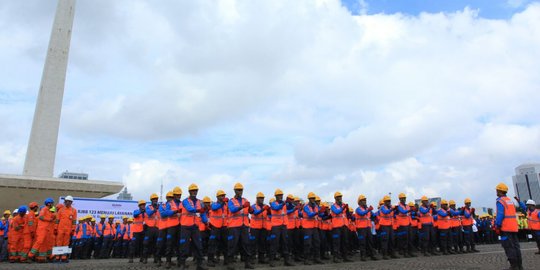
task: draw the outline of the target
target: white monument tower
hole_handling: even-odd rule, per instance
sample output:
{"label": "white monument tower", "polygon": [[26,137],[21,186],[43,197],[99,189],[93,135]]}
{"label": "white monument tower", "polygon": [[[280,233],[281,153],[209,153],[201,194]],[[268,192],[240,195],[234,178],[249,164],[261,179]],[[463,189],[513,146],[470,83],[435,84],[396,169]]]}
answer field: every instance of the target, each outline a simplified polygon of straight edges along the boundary
{"label": "white monument tower", "polygon": [[3,209],[12,209],[22,204],[26,204],[32,201],[41,202],[47,197],[57,198],[68,195],[83,197],[103,197],[117,193],[123,188],[123,184],[119,182],[106,181],[61,179],[53,177],[62,104],[72,29],[74,16],[75,0],[58,0],[56,12],[47,53],[32,126],[24,168],[23,175],[14,175],[0,174],[0,204]]}
{"label": "white monument tower", "polygon": [[75,0],[59,0],[57,7],[46,58],[33,121],[26,157],[23,174],[29,176],[53,177],[58,135],[67,67],[74,14]]}

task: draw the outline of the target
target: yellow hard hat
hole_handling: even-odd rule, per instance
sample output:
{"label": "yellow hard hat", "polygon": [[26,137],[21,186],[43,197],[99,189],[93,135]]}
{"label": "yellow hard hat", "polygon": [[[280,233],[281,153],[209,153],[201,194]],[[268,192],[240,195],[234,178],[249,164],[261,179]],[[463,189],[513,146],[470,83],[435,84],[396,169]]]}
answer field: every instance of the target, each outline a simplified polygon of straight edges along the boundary
{"label": "yellow hard hat", "polygon": [[81,222],[82,220],[83,222],[85,218],[83,217],[81,217],[77,220]]}
{"label": "yellow hard hat", "polygon": [[138,205],[143,205],[144,204],[145,206],[146,202],[145,200],[139,200],[138,203]]}
{"label": "yellow hard hat", "polygon": [[120,220],[115,220],[116,225],[117,224],[120,224]]}
{"label": "yellow hard hat", "polygon": [[100,215],[100,218],[106,218],[106,216],[107,215],[104,214]]}
{"label": "yellow hard hat", "polygon": [[406,198],[406,194],[404,193],[399,193],[398,198],[402,199],[400,198]]}
{"label": "yellow hard hat", "polygon": [[1,217],[1,220],[4,221],[5,221],[5,217]]}
{"label": "yellow hard hat", "polygon": [[409,202],[408,205],[410,207],[415,206],[415,203],[413,202]]}
{"label": "yellow hard hat", "polygon": [[113,219],[114,219],[114,214],[113,216],[112,214],[108,216],[108,218]]}
{"label": "yellow hard hat", "polygon": [[343,196],[341,192],[338,191],[334,193],[334,198],[341,197]]}
{"label": "yellow hard hat", "polygon": [[172,191],[170,191],[166,193],[166,197],[172,197],[170,198],[174,197],[174,195]]}
{"label": "yellow hard hat", "polygon": [[91,221],[94,222],[96,221],[95,218],[91,218]]}
{"label": "yellow hard hat", "polygon": [[449,203],[445,200],[441,200],[441,205],[446,205]]}
{"label": "yellow hard hat", "polygon": [[379,202],[379,205],[383,205],[384,204],[384,200],[382,198]]}
{"label": "yellow hard hat", "polygon": [[300,198],[298,196],[294,196],[294,201],[300,201]]}
{"label": "yellow hard hat", "polygon": [[455,205],[456,204],[454,200],[450,200],[449,203],[449,205]]}
{"label": "yellow hard hat", "polygon": [[390,201],[391,199],[389,195],[385,195],[383,198],[383,201]]}
{"label": "yellow hard hat", "polygon": [[275,202],[275,198],[271,198],[269,201],[270,203]]}
{"label": "yellow hard hat", "polygon": [[172,194],[175,195],[182,195],[182,189],[179,187],[177,186],[173,188]]}
{"label": "yellow hard hat", "polygon": [[279,195],[283,195],[283,191],[280,189],[276,189],[274,194],[275,196]]}
{"label": "yellow hard hat", "polygon": [[233,189],[236,190],[243,190],[244,188],[242,184],[241,183],[237,183],[235,184]]}
{"label": "yellow hard hat", "polygon": [[365,196],[361,194],[361,196],[360,194],[357,201],[366,200],[366,197]]}
{"label": "yellow hard hat", "polygon": [[353,207],[349,208],[349,213],[352,213],[353,212],[353,208],[351,208]]}
{"label": "yellow hard hat", "polygon": [[203,198],[203,202],[206,203],[211,203],[211,201],[210,197],[206,196]]}
{"label": "yellow hard hat", "polygon": [[309,192],[307,198],[309,199],[313,199],[311,198],[316,199],[316,194],[313,192]]}
{"label": "yellow hard hat", "polygon": [[290,194],[288,194],[287,197],[287,199],[294,200],[294,195]]}
{"label": "yellow hard hat", "polygon": [[129,222],[133,222],[135,220],[133,218],[129,218],[128,221]]}
{"label": "yellow hard hat", "polygon": [[9,210],[5,210],[4,213],[5,216],[6,214],[11,215],[11,211]]}
{"label": "yellow hard hat", "polygon": [[159,197],[156,193],[152,193],[150,197],[150,200],[157,199],[159,199]]}
{"label": "yellow hard hat", "polygon": [[226,193],[222,190],[218,190],[216,193],[216,197],[224,195],[226,195]]}
{"label": "yellow hard hat", "polygon": [[192,191],[199,190],[198,186],[196,184],[192,183],[190,186],[189,184],[188,191]]}
{"label": "yellow hard hat", "polygon": [[464,201],[464,203],[471,203],[472,202],[470,198],[466,198]]}
{"label": "yellow hard hat", "polygon": [[122,215],[122,219],[127,219],[128,217],[124,215],[123,217]]}
{"label": "yellow hard hat", "polygon": [[258,192],[256,195],[256,198],[265,198],[265,196],[262,192]]}
{"label": "yellow hard hat", "polygon": [[315,201],[321,201],[321,198],[318,196],[316,196]]}
{"label": "yellow hard hat", "polygon": [[505,184],[501,182],[502,183],[500,183],[496,186],[496,190],[498,190],[506,192],[508,191],[508,186]]}
{"label": "yellow hard hat", "polygon": [[421,201],[428,201],[429,200],[427,196],[422,196],[421,199]]}
{"label": "yellow hard hat", "polygon": [[89,215],[86,216],[87,219],[92,219],[93,217],[93,216],[89,214]]}

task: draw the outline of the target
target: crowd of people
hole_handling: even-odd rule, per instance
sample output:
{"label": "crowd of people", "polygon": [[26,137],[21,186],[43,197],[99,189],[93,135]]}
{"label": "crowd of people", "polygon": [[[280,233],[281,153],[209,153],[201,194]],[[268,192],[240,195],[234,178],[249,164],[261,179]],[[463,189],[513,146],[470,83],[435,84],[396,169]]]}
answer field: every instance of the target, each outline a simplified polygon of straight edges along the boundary
{"label": "crowd of people", "polygon": [[[257,193],[254,204],[243,197],[243,186],[239,183],[234,185],[234,195],[229,198],[223,190],[217,190],[215,201],[206,196],[201,200],[197,198],[199,187],[192,183],[188,188],[188,197],[182,200],[182,189],[178,186],[166,194],[166,202],[159,202],[158,194],[151,194],[149,203],[141,199],[131,217],[123,216],[121,220],[115,220],[113,216],[101,215],[98,221],[90,215],[77,218],[72,196],[66,196],[63,203],[55,204],[53,199],[48,198],[40,208],[35,202],[20,207],[13,212],[6,210],[0,224],[0,247],[7,251],[9,262],[66,262],[70,259],[111,258],[126,258],[130,264],[136,258],[146,265],[151,258],[156,267],[170,268],[174,265],[186,269],[186,258],[193,257],[198,269],[207,269],[222,263],[229,269],[235,269],[235,263],[240,260],[247,269],[253,269],[256,263],[277,267],[279,260],[285,266],[293,266],[297,263],[312,264],[351,262],[356,253],[361,261],[407,257],[445,255],[478,252],[475,246],[476,227],[482,226],[468,197],[460,207],[452,200],[441,200],[439,206],[422,195],[420,205],[408,201],[404,192],[398,195],[399,203],[393,204],[390,196],[385,196],[373,207],[364,195],[359,195],[356,207],[342,201],[343,195],[335,191],[333,202],[324,202],[313,192],[308,193],[305,202],[292,194],[286,195],[278,188],[266,205],[264,193]],[[511,199],[505,197],[509,187],[501,183],[497,187],[497,214],[495,219],[487,218],[481,221],[499,235],[512,269],[522,269],[521,255],[517,241],[518,221],[515,207]],[[528,222],[540,250],[540,234],[539,213],[531,199],[525,204],[516,198]],[[71,246],[71,253],[52,255],[52,246]],[[178,258],[173,265],[173,256]]]}

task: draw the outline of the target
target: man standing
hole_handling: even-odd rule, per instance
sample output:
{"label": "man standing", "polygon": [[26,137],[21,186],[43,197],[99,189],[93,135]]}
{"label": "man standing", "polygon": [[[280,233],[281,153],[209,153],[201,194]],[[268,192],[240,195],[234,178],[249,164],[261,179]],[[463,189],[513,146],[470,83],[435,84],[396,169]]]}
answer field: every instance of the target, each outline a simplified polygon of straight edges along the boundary
{"label": "man standing", "polygon": [[303,208],[303,217],[302,222],[303,234],[304,244],[303,242],[304,260],[304,265],[311,265],[312,261],[317,264],[323,264],[320,258],[320,236],[318,227],[319,219],[319,215],[321,212],[320,207],[315,203],[316,195],[311,191],[307,196],[309,201]]}
{"label": "man standing", "polygon": [[[64,199],[64,207],[58,210],[56,223],[58,224],[56,242],[56,246],[69,246],[71,237],[74,233],[77,219],[77,210],[72,207],[73,200],[73,196],[66,196]],[[68,254],[62,254],[61,256],[59,255],[56,256],[56,260],[60,260],[66,262],[68,258]]]}
{"label": "man standing", "polygon": [[500,235],[502,247],[504,248],[506,255],[510,264],[510,269],[523,269],[520,246],[517,235],[518,229],[515,206],[511,199],[506,196],[508,188],[504,183],[499,183],[496,187],[496,192],[497,196],[496,205],[497,211],[495,223],[495,232]]}
{"label": "man standing", "polygon": [[103,234],[103,244],[101,249],[100,258],[103,259],[108,259],[111,253],[111,252],[113,245],[113,241],[116,234],[116,230],[114,224],[114,215],[109,215],[108,219],[108,223],[105,224]]}
{"label": "man standing", "polygon": [[228,217],[228,230],[227,259],[226,263],[229,270],[235,269],[234,265],[232,261],[233,257],[239,249],[244,256],[245,264],[245,269],[254,269],[254,267],[251,263],[251,258],[252,256],[250,247],[249,230],[250,223],[249,222],[250,202],[246,199],[242,197],[243,193],[243,185],[237,182],[234,186],[234,190],[235,196],[229,200],[228,205],[229,214]]}
{"label": "man standing", "polygon": [[25,217],[27,210],[26,206],[22,206],[18,208],[17,214],[12,220],[10,226],[10,231],[11,233],[9,239],[8,238],[10,248],[9,253],[9,259],[10,263],[19,262],[17,261],[25,262],[27,258],[26,259],[26,254],[23,254],[24,240],[24,229],[26,225],[26,219]]}
{"label": "man standing", "polygon": [[229,199],[225,198],[226,194],[223,190],[217,190],[216,197],[217,201],[212,203],[209,212],[210,235],[209,239],[208,252],[208,266],[214,266],[218,263],[219,259],[219,254],[223,254],[226,259],[227,253],[227,216],[228,210],[227,203]]}
{"label": "man standing", "polygon": [[451,219],[450,222],[450,246],[453,247],[453,252],[459,254],[463,253],[463,249],[461,231],[462,231],[461,226],[461,211],[456,210],[456,204],[454,200],[449,200],[449,207],[450,207],[449,211]]}
{"label": "man standing", "polygon": [[142,263],[146,264],[149,256],[151,254],[153,255],[154,263],[158,263],[158,254],[156,244],[159,233],[158,227],[158,223],[160,216],[158,202],[159,197],[156,193],[152,193],[150,197],[151,205],[146,206],[144,224],[146,225],[146,229],[143,243],[144,247],[143,253],[142,255],[143,259]]}
{"label": "man standing", "polygon": [[7,256],[7,247],[9,226],[9,222],[11,218],[11,211],[9,210],[5,210],[3,214],[3,216],[0,222],[0,262],[6,260]]}
{"label": "man standing", "polygon": [[383,205],[381,205],[377,214],[379,221],[379,233],[381,248],[381,252],[385,261],[389,259],[388,254],[392,258],[399,258],[394,254],[393,247],[393,243],[394,239],[393,232],[393,220],[394,210],[391,204],[391,197],[387,195],[383,197]]}
{"label": "man standing", "polygon": [[286,237],[288,220],[286,216],[286,204],[283,200],[283,193],[280,189],[276,189],[275,193],[275,201],[270,203],[271,219],[271,230],[269,238],[270,239],[269,260],[270,262],[269,267],[275,267],[277,266],[275,262],[276,260],[275,256],[278,250],[280,250],[284,259],[284,266],[294,266],[294,264],[290,261],[289,250],[287,245],[287,241]]}
{"label": "man standing", "polygon": [[166,263],[165,267],[168,268],[172,267],[172,256],[177,254],[178,250],[178,234],[180,230],[179,225],[181,220],[180,216],[182,212],[182,205],[181,201],[182,191],[179,187],[175,187],[172,192],[172,197],[168,197],[169,193],[167,193],[167,201],[160,209],[160,214],[163,222],[166,224],[164,230],[166,230],[165,242],[166,246],[165,256],[166,258]]}
{"label": "man standing", "polygon": [[190,246],[193,247],[193,256],[197,263],[197,270],[203,270],[208,269],[204,264],[204,260],[202,250],[202,244],[199,229],[195,220],[198,218],[197,214],[200,214],[202,220],[205,224],[207,222],[204,208],[201,201],[197,199],[198,187],[196,184],[191,184],[188,188],[189,194],[190,196],[182,201],[182,207],[184,211],[182,214],[182,218],[180,222],[181,226],[179,243],[180,255],[179,266],[183,269],[187,269],[186,260],[189,255],[189,251]]}
{"label": "man standing", "polygon": [[359,207],[355,210],[354,214],[355,220],[355,225],[358,239],[361,258],[362,261],[366,261],[366,256],[370,256],[371,260],[378,260],[375,256],[372,244],[371,221],[373,207],[371,206],[367,207],[366,197],[363,195],[359,195],[358,199],[358,203]]}
{"label": "man standing", "polygon": [[348,256],[348,252],[346,247],[348,246],[348,240],[347,236],[348,232],[347,223],[347,215],[349,211],[348,205],[342,202],[342,194],[339,192],[335,192],[334,196],[335,202],[331,207],[332,225],[332,246],[333,260],[336,264],[342,261],[342,260],[346,262],[353,262]]}
{"label": "man standing", "polygon": [[534,254],[540,254],[540,213],[539,209],[536,209],[536,202],[530,199],[524,205],[516,196],[516,200],[520,203],[521,210],[522,208],[523,210],[527,216],[527,220],[529,228],[529,229],[535,240],[537,244],[538,251]]}
{"label": "man standing", "polygon": [[44,206],[41,210],[39,214],[39,219],[36,231],[36,239],[28,256],[29,260],[35,257],[38,262],[42,263],[46,261],[48,242],[50,242],[50,239],[53,232],[51,229],[51,226],[55,220],[55,216],[53,212],[51,212],[51,208],[53,208],[54,200],[51,198],[47,198],[44,202]]}
{"label": "man standing", "polygon": [[[146,200],[138,200],[138,209],[134,211],[133,216],[133,223],[131,229],[133,235],[131,238],[129,249],[129,263],[133,263],[133,258],[140,249],[142,243],[144,238],[144,221],[146,217]],[[141,253],[140,262],[143,262],[143,257]]]}
{"label": "man standing", "polygon": [[398,242],[400,250],[400,254],[407,258],[408,257],[417,257],[412,252],[411,245],[409,241],[410,237],[409,235],[410,227],[410,214],[411,210],[409,206],[407,205],[406,200],[406,196],[404,193],[400,193],[398,196],[400,202],[397,207],[396,216],[397,226],[398,224],[397,234]]}
{"label": "man standing", "polygon": [[252,253],[253,255],[257,254],[259,264],[263,264],[268,263],[266,256],[267,252],[267,240],[266,240],[268,231],[266,229],[268,213],[269,206],[264,204],[265,195],[261,192],[258,192],[256,196],[256,203],[251,206],[252,212],[251,211],[250,233],[252,237]]}
{"label": "man standing", "polygon": [[39,205],[35,202],[31,202],[29,205],[29,210],[27,215],[25,215],[26,221],[26,226],[24,227],[23,236],[24,240],[23,249],[22,253],[23,253],[21,260],[26,260],[29,252],[35,239],[35,236],[37,224],[37,219],[35,213],[37,212]]}
{"label": "man standing", "polygon": [[466,247],[465,252],[480,252],[475,248],[474,233],[472,229],[474,219],[475,209],[470,207],[471,205],[471,199],[467,198],[464,201],[465,206],[461,210],[462,217],[463,235],[463,242]]}
{"label": "man standing", "polygon": [[441,200],[441,208],[437,212],[437,222],[439,234],[440,251],[445,255],[453,254],[450,249],[451,249],[450,244],[450,230],[451,226],[450,221],[450,214],[448,211],[448,202],[445,200]]}

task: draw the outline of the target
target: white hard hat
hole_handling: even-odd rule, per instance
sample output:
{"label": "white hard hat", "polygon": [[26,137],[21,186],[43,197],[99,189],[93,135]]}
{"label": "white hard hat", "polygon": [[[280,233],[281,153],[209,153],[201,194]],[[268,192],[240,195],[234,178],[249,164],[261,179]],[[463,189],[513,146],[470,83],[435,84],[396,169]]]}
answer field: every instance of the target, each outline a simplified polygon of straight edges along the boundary
{"label": "white hard hat", "polygon": [[13,215],[14,214],[18,213],[18,209],[16,209],[13,211]]}
{"label": "white hard hat", "polygon": [[526,203],[526,205],[536,205],[536,204],[533,200],[529,199]]}
{"label": "white hard hat", "polygon": [[65,197],[64,200],[65,201],[73,201],[73,197],[69,195]]}

